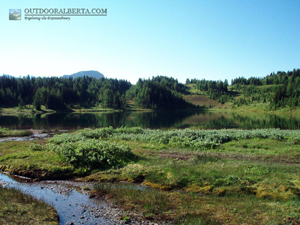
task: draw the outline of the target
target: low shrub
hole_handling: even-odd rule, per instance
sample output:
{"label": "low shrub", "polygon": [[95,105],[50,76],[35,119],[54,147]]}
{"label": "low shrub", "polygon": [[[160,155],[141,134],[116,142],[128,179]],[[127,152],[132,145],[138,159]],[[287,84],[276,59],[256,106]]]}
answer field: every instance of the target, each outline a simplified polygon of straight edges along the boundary
{"label": "low shrub", "polygon": [[69,162],[76,168],[82,168],[90,170],[93,169],[101,169],[116,168],[124,166],[127,163],[135,158],[129,147],[125,145],[116,144],[92,139],[83,139],[79,141],[65,141],[59,145],[51,144],[53,143],[48,144],[48,148],[52,150],[60,155],[65,158],[65,160]]}

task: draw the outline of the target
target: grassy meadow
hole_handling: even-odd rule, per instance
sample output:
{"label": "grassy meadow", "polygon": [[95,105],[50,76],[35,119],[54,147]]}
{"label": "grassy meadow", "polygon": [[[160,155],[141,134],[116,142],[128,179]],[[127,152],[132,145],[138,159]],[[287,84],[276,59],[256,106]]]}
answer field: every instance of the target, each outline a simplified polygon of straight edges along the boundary
{"label": "grassy meadow", "polygon": [[6,128],[0,126],[0,138],[7,137],[18,137],[29,136],[33,134],[32,131],[18,130],[13,130]]}
{"label": "grassy meadow", "polygon": [[4,188],[0,184],[0,191],[1,195],[0,200],[0,224],[24,224],[47,225],[58,225],[58,216],[55,209],[52,207],[27,195],[23,194],[19,191],[14,189],[10,189]]}
{"label": "grassy meadow", "polygon": [[300,190],[300,131],[296,130],[263,129],[257,130],[193,130],[189,129],[179,130],[154,130],[138,128],[119,128],[115,129],[109,128],[79,130],[73,133],[55,135],[52,139],[23,142],[0,142],[0,168],[17,174],[28,175],[34,178],[45,179],[57,178],[62,174],[66,177],[74,176],[86,181],[94,181],[98,182],[91,194],[102,197],[104,196],[129,212],[135,211],[143,215],[146,219],[157,221],[167,221],[173,224],[300,224],[300,206],[299,202]]}

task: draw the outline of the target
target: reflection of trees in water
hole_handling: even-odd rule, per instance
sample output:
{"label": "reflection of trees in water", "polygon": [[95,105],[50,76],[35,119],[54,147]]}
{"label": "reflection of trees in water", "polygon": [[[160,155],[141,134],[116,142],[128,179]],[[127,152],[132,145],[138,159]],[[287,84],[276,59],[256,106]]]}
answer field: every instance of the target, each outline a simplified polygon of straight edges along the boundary
{"label": "reflection of trees in water", "polygon": [[270,114],[254,114],[244,115],[236,113],[223,113],[201,112],[186,111],[168,112],[157,112],[128,112],[106,113],[85,113],[81,114],[73,113],[62,113],[43,115],[31,115],[27,116],[23,115],[15,116],[0,116],[0,126],[17,129],[27,129],[31,128],[40,129],[76,129],[88,127],[93,128],[113,126],[111,127],[119,127],[123,126],[132,127],[155,128],[168,128],[172,127],[177,128],[186,128],[192,126],[196,126],[209,129],[228,128],[240,128],[244,129],[263,128],[300,129],[300,118],[298,117],[272,115]]}
{"label": "reflection of trees in water", "polygon": [[207,128],[220,128],[225,127],[230,125],[230,121],[226,121],[227,113],[219,112],[198,112],[198,113],[191,116],[185,119],[183,122],[184,123],[190,126],[196,127]]}
{"label": "reflection of trees in water", "polygon": [[288,116],[282,116],[270,114],[250,114],[249,116],[245,116],[237,114],[233,114],[233,117],[236,122],[237,120],[238,126],[248,129],[255,128],[271,128],[292,129],[298,129],[300,128],[299,123],[300,125],[300,121],[299,118]]}
{"label": "reflection of trees in water", "polygon": [[[121,113],[117,113],[85,114],[78,114],[74,117],[73,115],[68,115],[71,117],[70,120],[73,124],[79,124],[83,127],[90,127],[94,128],[99,127],[105,127],[109,126],[116,127],[123,127],[121,126],[132,127],[154,128],[171,127],[181,125],[183,119],[189,116],[192,113],[172,112],[125,112]],[[69,124],[65,119],[64,124],[65,125]]]}
{"label": "reflection of trees in water", "polygon": [[293,117],[287,116],[281,116],[269,114],[250,114],[247,116],[237,113],[233,113],[227,117],[223,116],[203,124],[201,127],[213,129],[214,128],[240,128],[244,129],[267,128],[271,128],[292,129],[300,129],[300,118]]}
{"label": "reflection of trees in water", "polygon": [[233,119],[231,118],[226,117],[223,115],[221,115],[221,116],[208,121],[202,124],[197,125],[202,128],[209,129],[214,129],[231,128],[237,128],[236,124],[235,124]]}
{"label": "reflection of trees in water", "polygon": [[127,126],[128,127],[137,127],[137,126],[145,128],[181,127],[184,119],[196,113],[194,112],[187,112],[181,111],[179,112],[128,112],[106,113],[86,113],[82,114],[74,113],[59,113],[46,115],[40,116],[42,115],[20,116],[4,116],[0,117],[0,126],[23,129],[27,128],[44,129],[57,129],[61,128],[68,129],[83,128],[88,127],[93,128],[110,126],[115,127]]}
{"label": "reflection of trees in water", "polygon": [[40,128],[47,127],[47,120],[41,120],[41,115],[22,115],[14,116],[7,115],[3,116],[0,116],[0,126],[7,127],[13,129],[24,129],[37,128],[42,127]]}
{"label": "reflection of trees in water", "polygon": [[159,112],[138,113],[132,113],[130,116],[131,119],[127,121],[128,125],[125,126],[137,126],[145,128],[163,128],[178,127],[184,126],[183,121],[184,119],[193,115],[197,113],[196,112],[190,111],[167,111],[169,112],[161,111],[162,112],[158,111]]}

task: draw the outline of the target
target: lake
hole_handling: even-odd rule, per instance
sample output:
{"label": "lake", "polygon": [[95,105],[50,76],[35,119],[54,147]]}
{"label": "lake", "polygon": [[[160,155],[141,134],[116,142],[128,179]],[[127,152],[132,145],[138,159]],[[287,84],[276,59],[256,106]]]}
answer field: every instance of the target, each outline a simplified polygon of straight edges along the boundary
{"label": "lake", "polygon": [[110,126],[115,127],[120,127],[124,126],[129,127],[138,127],[156,129],[167,129],[171,128],[178,129],[188,128],[211,129],[233,128],[242,129],[270,128],[291,129],[300,129],[300,116],[282,115],[278,115],[263,113],[243,113],[245,114],[230,112],[212,112],[178,111],[170,111],[168,112],[128,112],[98,113],[59,113],[49,114],[27,115],[8,115],[0,114],[0,126],[15,129],[71,129],[94,128],[106,127]]}

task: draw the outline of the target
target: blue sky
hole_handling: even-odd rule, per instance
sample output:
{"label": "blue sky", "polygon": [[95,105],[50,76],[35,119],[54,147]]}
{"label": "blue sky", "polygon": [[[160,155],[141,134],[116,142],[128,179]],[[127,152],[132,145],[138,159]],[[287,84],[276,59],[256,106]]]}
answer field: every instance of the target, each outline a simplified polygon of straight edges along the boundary
{"label": "blue sky", "polygon": [[[262,77],[274,71],[285,71],[300,67],[300,0],[294,0],[194,0],[88,0],[42,0],[0,0],[0,26],[1,30],[0,55],[0,74],[46,76],[59,76],[85,70],[97,70],[110,78],[126,79],[134,83],[140,78],[147,78],[158,75],[164,75],[176,78],[182,83],[188,78],[216,80],[232,79],[239,76],[250,77]],[[29,21],[24,19],[24,8],[107,8],[108,15],[104,17],[71,17],[71,21]],[[9,9],[21,9],[22,21],[8,21]]]}

